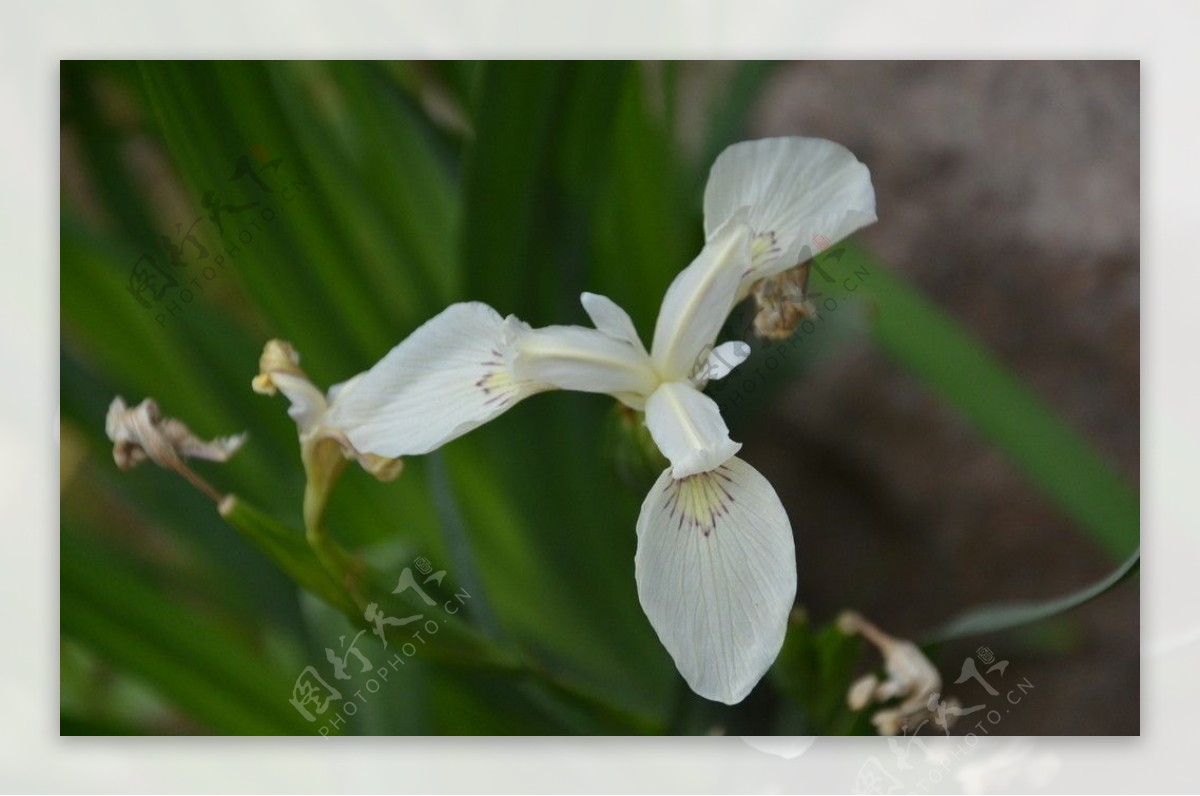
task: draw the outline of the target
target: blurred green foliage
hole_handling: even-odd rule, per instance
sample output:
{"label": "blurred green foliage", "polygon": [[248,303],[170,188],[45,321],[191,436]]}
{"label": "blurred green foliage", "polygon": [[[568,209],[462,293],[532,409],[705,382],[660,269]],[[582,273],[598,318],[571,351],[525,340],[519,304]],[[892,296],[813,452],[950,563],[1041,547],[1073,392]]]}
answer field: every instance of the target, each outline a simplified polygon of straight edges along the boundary
{"label": "blurred green foliage", "polygon": [[[359,607],[318,568],[299,530],[303,480],[295,429],[282,401],[250,392],[262,344],[273,336],[293,342],[316,384],[329,386],[367,368],[414,328],[454,300],[483,300],[536,324],[584,322],[577,296],[584,288],[613,297],[648,338],[665,286],[701,247],[700,197],[711,158],[738,137],[772,64],[739,64],[718,81],[694,152],[679,146],[679,65],[615,63],[64,63],[62,68],[61,347],[63,733],[352,733],[553,733],[862,731],[863,723],[839,708],[858,657],[856,646],[798,622],[772,677],[734,709],[709,703],[689,692],[641,612],[633,583],[634,523],[652,468],[618,437],[624,424],[602,397],[562,393],[537,397],[432,456],[410,460],[399,480],[385,485],[350,467],[335,493],[326,523],[331,535],[382,583],[422,556],[447,574],[438,596],[467,591],[462,611],[338,725],[307,721],[289,702],[297,679],[309,665],[348,694],[369,684],[352,657],[350,682],[332,681],[325,649],[339,650],[367,625],[354,619]],[[1122,554],[1137,545],[1137,499],[1089,449],[934,309],[891,278],[880,277],[866,312],[840,325],[844,336],[871,329],[886,349],[966,412],[1110,549]],[[227,521],[183,480],[151,466],[118,473],[102,430],[105,409],[115,394],[135,402],[149,395],[204,437],[250,429],[250,443],[228,464],[198,468],[220,489],[240,497]],[[158,299],[137,289],[136,269],[178,282]],[[356,648],[377,668],[396,656],[366,632]],[[799,372],[788,370],[755,396],[764,401]],[[169,263],[172,244],[185,264]]]}

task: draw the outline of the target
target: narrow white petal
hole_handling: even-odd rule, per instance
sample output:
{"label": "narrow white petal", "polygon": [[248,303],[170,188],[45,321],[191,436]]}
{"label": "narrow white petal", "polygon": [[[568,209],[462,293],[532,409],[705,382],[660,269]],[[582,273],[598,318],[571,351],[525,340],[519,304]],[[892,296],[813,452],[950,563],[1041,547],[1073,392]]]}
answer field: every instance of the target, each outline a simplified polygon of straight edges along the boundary
{"label": "narrow white petal", "polygon": [[739,215],[727,221],[709,240],[702,251],[689,266],[679,273],[668,288],[659,312],[652,345],[652,356],[656,367],[665,380],[689,378],[717,336],[735,302],[738,288],[743,276],[751,268],[751,240],[753,233]]}
{"label": "narrow white petal", "polygon": [[701,390],[708,381],[722,379],[745,360],[751,353],[750,345],[741,341],[728,341],[710,350],[700,366],[693,374],[691,381]]}
{"label": "narrow white petal", "polygon": [[789,520],[774,490],[762,475],[735,456],[717,469],[682,480],[674,480],[668,470],[661,475],[643,504],[637,526],[636,580],[640,602],[652,625],[688,685],[700,696],[729,704],[739,703],[768,670],[783,644],[788,616],[796,595],[796,567],[794,546]]}
{"label": "narrow white petal", "polygon": [[524,398],[547,387],[514,378],[511,372],[512,342],[526,327],[514,318],[504,319],[488,305],[474,302],[452,305],[417,329],[363,375],[341,387],[328,414],[327,424],[343,431],[357,451],[389,457],[424,454],[494,418]]}
{"label": "narrow white petal", "polygon": [[628,313],[616,303],[607,297],[597,294],[585,292],[581,296],[581,303],[596,329],[610,336],[628,343],[644,352],[645,348]]}
{"label": "narrow white petal", "polygon": [[304,376],[280,372],[271,374],[272,383],[291,401],[288,413],[296,423],[301,434],[309,432],[323,421],[327,408],[326,396]]}
{"label": "narrow white petal", "polygon": [[748,221],[756,236],[754,247],[754,267],[738,294],[744,297],[753,281],[785,270],[876,220],[874,191],[868,170],[848,149],[831,141],[814,138],[790,137],[741,142],[726,148],[713,164],[706,188],[704,202],[706,236],[711,239],[725,222],[743,208],[748,209]]}
{"label": "narrow white petal", "polygon": [[648,394],[658,382],[644,349],[600,331],[578,326],[551,326],[523,331],[516,340],[513,373],[517,378],[543,383],[561,389],[617,395],[627,393]]}
{"label": "narrow white petal", "polygon": [[645,422],[657,446],[670,461],[672,477],[681,478],[715,468],[735,454],[742,445],[731,440],[717,404],[686,381],[662,383],[647,399],[645,409]]}

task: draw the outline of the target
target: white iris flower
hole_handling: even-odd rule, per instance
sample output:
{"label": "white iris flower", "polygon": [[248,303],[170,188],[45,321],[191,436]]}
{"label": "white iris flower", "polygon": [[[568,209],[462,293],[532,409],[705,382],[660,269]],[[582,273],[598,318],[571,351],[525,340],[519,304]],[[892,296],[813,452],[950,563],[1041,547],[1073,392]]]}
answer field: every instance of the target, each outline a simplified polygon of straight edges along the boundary
{"label": "white iris flower", "polygon": [[662,303],[650,349],[645,349],[628,314],[607,297],[585,292],[581,303],[596,328],[560,325],[537,329],[476,302],[454,304],[416,330],[355,382],[330,409],[329,423],[343,430],[355,449],[391,458],[427,453],[492,419],[525,398],[554,388],[606,394],[644,413],[650,434],[670,463],[644,501],[637,525],[636,579],[640,601],[654,629],[694,692],[731,705],[744,699],[778,655],[796,591],[796,565],[792,532],[784,507],[766,479],[736,455],[741,445],[731,440],[716,403],[701,391],[708,379],[723,377],[750,353],[744,342],[712,346],[731,309],[759,282],[806,260],[815,240],[834,242],[875,220],[874,194],[867,168],[842,146],[820,139],[782,138],[739,143],[726,149],[713,165],[704,198],[706,243],[698,257],[673,280]]}

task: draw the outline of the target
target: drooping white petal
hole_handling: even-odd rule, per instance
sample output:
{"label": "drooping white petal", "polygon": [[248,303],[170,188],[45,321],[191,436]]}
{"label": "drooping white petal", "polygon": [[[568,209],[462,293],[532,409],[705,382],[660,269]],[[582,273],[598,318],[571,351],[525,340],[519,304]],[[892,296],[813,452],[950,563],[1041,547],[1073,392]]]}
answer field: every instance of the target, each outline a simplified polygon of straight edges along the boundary
{"label": "drooping white petal", "polygon": [[744,298],[753,282],[793,266],[876,220],[874,191],[868,168],[843,146],[825,139],[790,137],[741,142],[729,146],[714,162],[704,194],[705,234],[711,240],[725,222],[742,209],[748,209],[748,222],[755,232],[754,267],[738,294]]}
{"label": "drooping white petal", "polygon": [[641,348],[601,331],[578,326],[552,326],[524,331],[516,341],[512,372],[517,378],[546,384],[561,389],[617,395],[628,393],[648,394],[657,383],[649,358]]}
{"label": "drooping white petal", "polygon": [[731,440],[717,404],[685,380],[662,383],[647,399],[645,407],[645,423],[656,444],[671,463],[671,475],[676,478],[682,478],[715,468],[740,450],[741,445]]}
{"label": "drooping white petal", "polygon": [[752,229],[736,214],[717,230],[694,261],[677,275],[668,289],[659,311],[651,351],[655,365],[664,380],[683,379],[690,377],[718,334],[735,302],[737,290],[743,275],[750,269]]}
{"label": "drooping white petal", "polygon": [[729,341],[711,349],[693,375],[691,381],[698,389],[702,389],[708,381],[722,379],[745,360],[751,353],[750,345],[741,341]]}
{"label": "drooping white petal", "polygon": [[528,328],[512,316],[506,320],[485,303],[455,303],[417,329],[354,382],[343,386],[328,414],[328,424],[343,431],[357,451],[391,457],[425,454],[481,425],[546,386],[517,379],[512,375],[513,340]]}
{"label": "drooping white petal", "polygon": [[734,705],[742,700],[767,671],[781,648],[796,592],[796,565],[793,539],[786,512],[766,478],[735,456],[716,469],[682,480],[674,480],[668,470],[660,476],[643,504],[637,526],[636,580],[640,602],[652,625],[691,689],[705,698]]}
{"label": "drooping white petal", "polygon": [[327,402],[331,405],[337,401],[340,394],[353,386],[366,373],[360,373],[343,382],[335,384],[329,387],[327,394]]}
{"label": "drooping white petal", "polygon": [[581,296],[581,304],[596,328],[612,337],[629,343],[637,349],[645,353],[645,348],[628,313],[611,299],[602,295],[585,292]]}

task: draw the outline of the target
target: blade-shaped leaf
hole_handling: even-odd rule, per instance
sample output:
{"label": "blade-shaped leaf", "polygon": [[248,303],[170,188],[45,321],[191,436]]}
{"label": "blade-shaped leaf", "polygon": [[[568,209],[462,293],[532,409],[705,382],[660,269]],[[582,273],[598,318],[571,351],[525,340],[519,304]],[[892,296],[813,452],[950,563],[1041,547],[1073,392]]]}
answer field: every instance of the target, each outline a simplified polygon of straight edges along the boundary
{"label": "blade-shaped leaf", "polygon": [[1140,566],[1140,552],[1137,552],[1104,578],[1084,588],[1059,598],[1043,601],[1017,601],[986,606],[970,610],[931,632],[923,644],[928,645],[941,643],[952,639],[997,632],[1048,619],[1083,605],[1105,594],[1138,573]]}
{"label": "blade-shaped leaf", "polygon": [[128,668],[215,731],[231,734],[293,734],[305,731],[305,723],[288,702],[293,683],[289,675],[274,671],[247,643],[225,627],[148,584],[109,553],[70,534],[61,549],[62,593],[61,619],[63,632],[87,645],[112,662]]}

